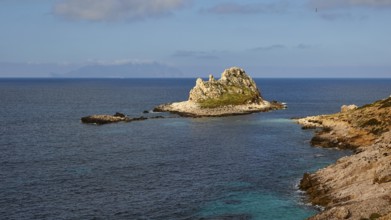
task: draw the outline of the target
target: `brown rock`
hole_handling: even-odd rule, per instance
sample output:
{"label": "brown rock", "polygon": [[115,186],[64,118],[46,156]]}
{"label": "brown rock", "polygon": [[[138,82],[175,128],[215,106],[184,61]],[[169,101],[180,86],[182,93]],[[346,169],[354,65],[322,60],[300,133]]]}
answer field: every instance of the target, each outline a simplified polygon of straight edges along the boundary
{"label": "brown rock", "polygon": [[373,214],[380,216],[387,216],[391,211],[391,164],[390,160],[391,150],[391,97],[361,107],[347,110],[337,114],[314,116],[296,120],[303,126],[313,126],[321,129],[316,131],[311,144],[323,147],[336,147],[344,149],[356,149],[356,154],[339,159],[336,163],[320,170],[312,174],[304,174],[300,184],[300,188],[306,191],[311,202],[315,205],[320,205],[326,208],[324,211],[309,219],[367,219]]}
{"label": "brown rock", "polygon": [[91,124],[95,124],[100,125],[112,123],[123,122],[139,121],[143,120],[147,120],[149,118],[143,117],[141,117],[131,118],[122,113],[117,113],[113,115],[93,115],[80,118],[82,123]]}
{"label": "brown rock", "polygon": [[92,124],[96,124],[100,125],[104,124],[113,123],[124,121],[126,121],[127,117],[125,116],[121,116],[124,114],[119,115],[117,112],[115,115],[93,115],[80,118],[83,123]]}

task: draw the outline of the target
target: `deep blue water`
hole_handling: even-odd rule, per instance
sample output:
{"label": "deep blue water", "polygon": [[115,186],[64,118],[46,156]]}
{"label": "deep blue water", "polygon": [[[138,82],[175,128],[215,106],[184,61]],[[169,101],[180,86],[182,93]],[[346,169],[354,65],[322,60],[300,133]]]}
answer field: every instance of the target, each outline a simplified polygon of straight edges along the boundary
{"label": "deep blue water", "polygon": [[0,79],[0,219],[303,219],[316,213],[315,209],[305,204],[303,195],[299,193],[296,186],[303,173],[323,167],[350,152],[309,147],[309,141],[313,132],[303,130],[289,119],[293,117],[337,112],[342,104],[364,104],[389,96],[391,92],[391,80],[256,79],[265,99],[286,102],[289,108],[285,110],[241,116],[217,118],[169,118],[99,126],[80,124],[80,117],[93,114],[112,114],[118,111],[133,116],[140,116],[144,110],[149,110],[161,103],[185,100],[194,84],[195,79]]}

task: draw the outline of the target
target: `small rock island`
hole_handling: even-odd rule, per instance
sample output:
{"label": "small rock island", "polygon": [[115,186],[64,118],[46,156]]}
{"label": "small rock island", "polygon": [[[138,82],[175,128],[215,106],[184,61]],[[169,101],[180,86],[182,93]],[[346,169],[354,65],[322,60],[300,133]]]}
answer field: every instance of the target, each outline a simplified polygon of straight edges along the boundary
{"label": "small rock island", "polygon": [[211,117],[237,115],[281,109],[286,107],[282,104],[275,101],[269,102],[263,99],[259,90],[254,81],[243,69],[236,67],[232,67],[223,72],[220,79],[216,80],[211,74],[208,81],[204,81],[200,78],[197,79],[195,87],[190,92],[188,101],[177,102],[159,105],[153,110],[156,112],[169,112],[178,114],[187,117]]}
{"label": "small rock island", "polygon": [[82,123],[91,124],[95,124],[100,125],[113,123],[122,122],[129,122],[136,121],[147,120],[148,118],[141,116],[142,117],[133,118],[129,117],[126,115],[118,112],[113,115],[93,115],[80,118]]}
{"label": "small rock island", "polygon": [[391,97],[359,107],[353,105],[341,107],[341,112],[329,115],[312,116],[296,120],[304,129],[317,128],[315,135],[310,142],[313,146],[354,150],[355,154],[340,159],[334,164],[310,174],[306,173],[300,183],[299,188],[307,192],[311,204],[323,206],[326,210],[311,218],[311,220],[340,219],[391,219]]}

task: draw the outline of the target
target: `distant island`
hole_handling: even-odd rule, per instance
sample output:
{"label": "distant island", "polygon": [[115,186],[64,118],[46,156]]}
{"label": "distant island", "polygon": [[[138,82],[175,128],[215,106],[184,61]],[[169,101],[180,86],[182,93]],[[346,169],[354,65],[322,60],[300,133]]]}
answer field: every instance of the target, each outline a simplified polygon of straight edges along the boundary
{"label": "distant island", "polygon": [[156,112],[169,112],[181,115],[187,117],[211,117],[247,114],[255,112],[260,112],[285,108],[284,104],[275,101],[269,102],[263,99],[259,90],[254,81],[243,69],[236,67],[232,67],[223,72],[220,79],[216,80],[213,75],[210,75],[208,81],[203,81],[201,78],[197,78],[195,87],[190,92],[188,101],[177,102],[159,105],[153,110]]}
{"label": "distant island", "polygon": [[303,125],[303,129],[319,128],[310,142],[313,146],[326,147],[333,147],[343,149],[351,149],[355,151],[354,155],[339,159],[336,163],[311,174],[305,174],[300,184],[300,188],[308,193],[311,203],[325,207],[324,211],[315,216],[310,218],[311,220],[330,219],[391,219],[391,97],[360,107],[354,105],[342,106],[340,113],[329,115],[312,116],[296,120],[299,124]]}

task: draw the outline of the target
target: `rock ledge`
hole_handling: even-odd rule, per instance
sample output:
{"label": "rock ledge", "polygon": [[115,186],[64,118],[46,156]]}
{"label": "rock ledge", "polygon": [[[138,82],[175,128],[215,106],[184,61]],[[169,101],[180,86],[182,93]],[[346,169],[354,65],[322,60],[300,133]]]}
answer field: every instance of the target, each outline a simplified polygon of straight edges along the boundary
{"label": "rock ledge", "polygon": [[309,219],[315,220],[328,219],[391,219],[391,121],[391,97],[360,107],[353,106],[348,108],[344,107],[340,113],[308,117],[296,120],[305,128],[318,128],[310,143],[314,146],[339,148],[355,150],[355,154],[350,156],[341,158],[334,164],[310,174],[305,174],[300,184],[300,188],[307,192],[311,204],[324,206],[326,210]]}

